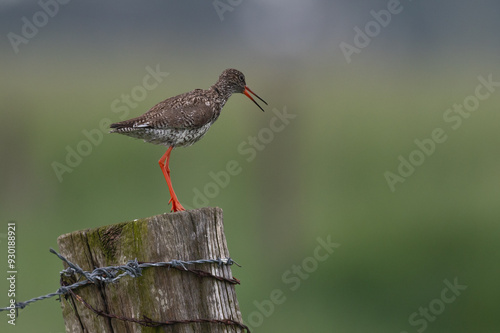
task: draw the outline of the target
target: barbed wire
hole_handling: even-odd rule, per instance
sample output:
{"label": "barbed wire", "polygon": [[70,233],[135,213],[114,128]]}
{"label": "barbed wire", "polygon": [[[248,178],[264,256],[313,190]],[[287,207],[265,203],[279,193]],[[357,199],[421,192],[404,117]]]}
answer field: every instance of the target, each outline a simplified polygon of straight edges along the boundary
{"label": "barbed wire", "polygon": [[51,248],[50,252],[54,254],[62,260],[67,263],[69,267],[60,272],[60,276],[71,276],[77,273],[86,278],[67,286],[63,285],[55,292],[33,298],[23,302],[16,302],[13,307],[0,308],[0,312],[5,311],[9,311],[14,308],[17,309],[23,309],[28,305],[35,302],[46,299],[67,294],[76,289],[88,284],[105,283],[115,283],[122,278],[128,275],[134,278],[141,276],[143,268],[156,267],[169,267],[184,271],[190,272],[202,277],[208,277],[234,284],[240,284],[239,280],[235,278],[228,278],[215,275],[209,272],[187,268],[187,266],[195,264],[218,264],[218,266],[235,264],[240,267],[235,261],[230,258],[203,259],[187,261],[181,260],[173,260],[166,262],[139,262],[137,259],[128,261],[125,265],[103,267],[94,269],[93,272],[85,271],[76,264],[71,262],[66,258]]}

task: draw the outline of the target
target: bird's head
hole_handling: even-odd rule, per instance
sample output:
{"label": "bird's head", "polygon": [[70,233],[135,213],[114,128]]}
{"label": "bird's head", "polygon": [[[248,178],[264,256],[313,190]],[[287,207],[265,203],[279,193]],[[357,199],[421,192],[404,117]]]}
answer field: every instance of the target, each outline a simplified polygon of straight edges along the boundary
{"label": "bird's head", "polygon": [[262,107],[256,102],[250,94],[252,94],[260,100],[267,105],[267,102],[266,102],[246,86],[245,77],[243,73],[235,69],[226,69],[221,74],[217,83],[226,91],[233,93],[243,93],[249,98],[263,111]]}

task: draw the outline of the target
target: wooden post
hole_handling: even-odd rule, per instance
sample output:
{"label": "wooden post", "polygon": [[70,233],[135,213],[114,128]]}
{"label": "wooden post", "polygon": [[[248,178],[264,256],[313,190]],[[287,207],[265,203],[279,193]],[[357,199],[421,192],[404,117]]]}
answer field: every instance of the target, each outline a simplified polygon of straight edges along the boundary
{"label": "wooden post", "polygon": [[[128,261],[136,259],[140,262],[164,262],[176,259],[181,260],[215,259],[229,257],[223,226],[223,214],[221,208],[204,208],[193,210],[161,215],[93,229],[78,231],[60,236],[58,242],[61,254],[87,272],[95,268],[124,264]],[[150,318],[155,321],[206,319],[231,320],[242,323],[242,319],[233,284],[208,277],[202,277],[188,272],[166,267],[143,268],[142,276],[135,278],[127,276],[112,284],[99,285],[90,284],[78,289],[74,292],[95,309],[117,316],[138,319]],[[63,314],[67,332],[239,332],[243,331],[241,327],[219,323],[184,323],[153,328],[95,314],[72,295],[62,301]],[[206,264],[196,264],[193,268],[207,271],[215,275],[233,278],[228,265]]]}

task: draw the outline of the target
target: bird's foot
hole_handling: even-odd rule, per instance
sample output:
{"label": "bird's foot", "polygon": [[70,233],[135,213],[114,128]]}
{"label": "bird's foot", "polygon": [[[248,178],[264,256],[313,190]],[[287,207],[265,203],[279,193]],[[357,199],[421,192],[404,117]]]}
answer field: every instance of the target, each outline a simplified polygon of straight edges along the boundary
{"label": "bird's foot", "polygon": [[184,211],[186,210],[180,203],[177,199],[178,198],[172,198],[169,200],[169,204],[172,203],[172,207],[171,212]]}

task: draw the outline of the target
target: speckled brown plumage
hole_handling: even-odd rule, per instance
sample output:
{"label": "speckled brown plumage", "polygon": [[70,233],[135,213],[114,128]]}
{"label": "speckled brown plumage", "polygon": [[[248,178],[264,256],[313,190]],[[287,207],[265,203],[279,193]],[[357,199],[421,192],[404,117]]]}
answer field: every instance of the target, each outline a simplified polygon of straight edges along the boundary
{"label": "speckled brown plumage", "polygon": [[229,97],[234,93],[245,93],[246,87],[244,74],[234,69],[226,69],[220,76],[218,81],[207,90],[197,89],[165,100],[157,104],[144,114],[138,117],[117,123],[111,124],[112,131],[143,140],[150,143],[176,147],[181,146],[188,146],[199,140],[208,130],[211,125],[216,121]]}
{"label": "speckled brown plumage", "polygon": [[171,150],[176,147],[192,145],[203,137],[211,126],[218,118],[224,105],[233,93],[242,93],[249,97],[263,112],[263,110],[251,96],[250,92],[266,104],[268,104],[246,86],[244,74],[235,69],[225,69],[216,83],[206,90],[198,89],[167,99],[152,107],[149,111],[138,117],[120,122],[111,124],[111,133],[118,133],[143,140],[150,143],[168,146],[169,148],[159,161],[161,167],[168,184],[174,211],[185,210],[178,201],[171,185],[168,165]]}

